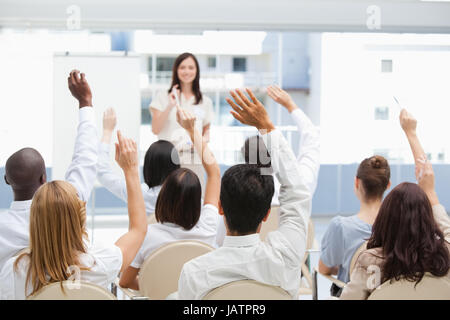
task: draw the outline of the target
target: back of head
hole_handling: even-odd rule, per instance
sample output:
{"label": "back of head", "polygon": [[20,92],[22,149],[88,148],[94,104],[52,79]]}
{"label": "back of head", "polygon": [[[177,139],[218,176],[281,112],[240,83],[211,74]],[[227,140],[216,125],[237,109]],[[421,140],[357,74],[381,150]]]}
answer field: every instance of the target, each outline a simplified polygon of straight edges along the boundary
{"label": "back of head", "polygon": [[192,229],[197,223],[200,217],[201,207],[201,187],[199,179],[195,173],[191,170],[186,168],[179,168],[169,174],[163,184],[158,196],[155,208],[155,217],[158,222],[162,223],[167,222],[177,224],[187,230]]}
{"label": "back of head", "polygon": [[256,232],[258,227],[270,208],[272,199],[274,192],[274,182],[272,176],[261,174],[261,169],[257,165],[247,164],[240,164],[232,167],[227,170],[222,177],[220,199],[229,231],[235,232],[242,235],[248,234]]}
{"label": "back of head", "polygon": [[145,155],[144,161],[143,172],[144,180],[149,188],[162,185],[167,176],[172,172],[180,167],[179,163],[180,163],[177,150],[171,142],[163,140],[160,140],[153,143],[148,149]]}
{"label": "back of head", "polygon": [[[32,294],[49,283],[67,280],[71,274],[69,267],[78,266],[79,262],[78,258],[80,253],[87,252],[82,237],[87,237],[86,226],[86,214],[85,203],[78,198],[76,189],[70,183],[63,181],[53,181],[43,185],[36,193],[33,199],[30,211],[30,266],[27,279],[31,280],[33,287]],[[16,260],[16,265],[22,257]],[[48,274],[50,280],[46,279]]]}
{"label": "back of head", "polygon": [[39,152],[32,148],[23,148],[10,156],[7,161],[5,167],[5,175],[9,185],[10,184],[14,191],[33,192],[46,180],[41,178],[46,176],[45,164],[44,160]]}
{"label": "back of head", "polygon": [[446,275],[450,267],[450,258],[443,233],[438,227],[434,219],[431,205],[426,194],[416,183],[402,183],[396,187],[387,195],[382,204],[372,229],[372,234],[368,242],[367,248],[382,248],[384,257],[383,274],[382,282],[392,279],[398,279],[404,277],[412,281],[420,281],[426,271],[438,277]]}
{"label": "back of head", "polygon": [[359,166],[357,172],[357,178],[361,180],[364,193],[364,199],[367,201],[371,201],[381,199],[389,184],[390,178],[390,168],[388,162],[384,157],[377,155],[364,159]]}
{"label": "back of head", "polygon": [[251,136],[245,140],[244,145],[241,150],[243,154],[246,164],[255,164],[261,167],[271,167],[271,159],[263,140],[260,136]]}

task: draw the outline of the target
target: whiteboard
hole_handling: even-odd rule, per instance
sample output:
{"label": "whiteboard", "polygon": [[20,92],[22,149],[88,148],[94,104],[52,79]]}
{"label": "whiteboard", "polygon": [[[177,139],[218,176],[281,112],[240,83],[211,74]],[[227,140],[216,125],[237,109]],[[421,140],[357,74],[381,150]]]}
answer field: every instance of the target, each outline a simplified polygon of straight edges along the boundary
{"label": "whiteboard", "polygon": [[[71,162],[78,123],[78,102],[71,94],[68,88],[67,78],[71,70],[76,69],[86,74],[86,78],[91,88],[99,141],[102,135],[102,122],[103,112],[111,106],[115,109],[117,117],[116,129],[120,129],[125,136],[133,138],[139,146],[139,140],[141,120],[141,106],[139,78],[140,70],[140,61],[138,55],[126,55],[122,52],[114,52],[98,54],[55,54],[53,58],[53,89],[53,160],[52,179],[63,180],[67,169]],[[111,159],[114,159],[114,153],[113,142],[117,141],[116,131],[114,132],[110,149]],[[112,160],[116,172],[122,172],[116,163]]]}

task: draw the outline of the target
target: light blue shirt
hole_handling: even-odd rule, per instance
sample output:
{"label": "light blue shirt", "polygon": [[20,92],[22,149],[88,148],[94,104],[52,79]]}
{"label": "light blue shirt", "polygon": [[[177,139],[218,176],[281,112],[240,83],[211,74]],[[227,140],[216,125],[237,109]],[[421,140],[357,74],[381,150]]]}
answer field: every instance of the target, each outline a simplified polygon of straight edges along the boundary
{"label": "light blue shirt", "polygon": [[337,278],[342,281],[347,283],[349,280],[349,271],[352,258],[357,249],[371,236],[372,226],[354,215],[355,216],[346,217],[338,216],[332,219],[329,226],[322,239],[321,244],[321,260],[327,267],[331,268],[337,266],[339,267]]}

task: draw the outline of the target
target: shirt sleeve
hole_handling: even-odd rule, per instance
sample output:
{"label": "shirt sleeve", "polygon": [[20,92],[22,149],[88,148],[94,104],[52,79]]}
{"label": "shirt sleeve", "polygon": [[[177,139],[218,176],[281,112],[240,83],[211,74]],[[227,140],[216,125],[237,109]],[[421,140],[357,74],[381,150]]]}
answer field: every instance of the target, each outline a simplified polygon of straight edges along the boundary
{"label": "shirt sleeve", "polygon": [[124,179],[113,171],[110,161],[109,151],[110,147],[109,145],[104,143],[99,143],[99,158],[97,168],[97,177],[100,183],[109,191],[119,198],[126,202],[127,202],[127,194],[126,183]]}
{"label": "shirt sleeve", "polygon": [[320,131],[319,127],[315,126],[301,109],[297,108],[291,114],[292,117],[297,126],[300,136],[298,160],[302,177],[310,192],[314,194],[317,184],[320,165]]}
{"label": "shirt sleeve", "polygon": [[160,111],[164,111],[167,107],[168,103],[168,93],[163,91],[161,91],[156,94],[154,99],[152,100],[150,104],[150,108],[153,108]]}
{"label": "shirt sleeve", "polygon": [[307,187],[303,182],[298,163],[292,151],[287,142],[279,130],[276,129],[271,132],[261,136],[270,154],[271,158],[272,167],[281,185],[279,198],[280,206],[279,227],[276,231],[270,232],[267,236],[267,243],[285,257],[285,262],[295,268],[299,267],[305,253],[308,225],[311,209],[311,195]]}
{"label": "shirt sleeve", "polygon": [[206,234],[211,234],[209,235],[214,236],[217,234],[218,222],[218,208],[211,204],[207,204],[202,207],[201,214],[196,226],[204,231],[206,236]]}
{"label": "shirt sleeve", "polygon": [[334,217],[331,221],[322,239],[321,244],[321,252],[320,259],[326,266],[330,268],[342,265],[344,258],[344,242],[341,222],[340,217]]}
{"label": "shirt sleeve", "polygon": [[205,116],[203,120],[203,127],[204,127],[212,123],[213,121],[214,115],[212,101],[209,97],[204,96],[204,100],[205,104],[204,103],[205,109]]}
{"label": "shirt sleeve", "polygon": [[144,263],[143,254],[143,248],[141,245],[141,247],[133,260],[130,264],[131,267],[138,269],[140,269],[143,263]]}
{"label": "shirt sleeve", "polygon": [[98,247],[89,252],[94,258],[97,266],[105,273],[107,278],[107,282],[110,283],[114,282],[118,275],[121,269],[123,261],[123,255],[121,249],[115,245],[99,248]]}
{"label": "shirt sleeve", "polygon": [[15,300],[15,286],[14,279],[15,281],[14,266],[15,258],[11,258],[6,261],[1,270],[0,275],[0,300]]}
{"label": "shirt sleeve", "polygon": [[84,107],[79,110],[79,122],[72,161],[65,175],[65,180],[72,184],[76,189],[81,200],[88,201],[89,197],[94,185],[96,176],[96,170],[98,159],[98,140],[97,129],[95,125],[95,118],[94,109],[91,107]]}
{"label": "shirt sleeve", "polygon": [[436,222],[440,230],[443,232],[445,240],[450,243],[450,219],[446,212],[445,207],[440,204],[438,204],[433,206],[433,215]]}

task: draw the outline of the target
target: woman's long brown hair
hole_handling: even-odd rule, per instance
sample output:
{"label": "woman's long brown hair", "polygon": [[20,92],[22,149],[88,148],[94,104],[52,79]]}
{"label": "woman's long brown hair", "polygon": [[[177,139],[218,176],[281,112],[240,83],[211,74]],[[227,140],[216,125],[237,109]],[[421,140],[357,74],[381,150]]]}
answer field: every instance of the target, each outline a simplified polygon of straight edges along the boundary
{"label": "woman's long brown hair", "polygon": [[368,241],[367,248],[382,248],[384,260],[382,270],[382,283],[393,279],[398,280],[402,278],[420,283],[426,271],[437,277],[445,276],[450,268],[450,256],[444,236],[434,219],[431,205],[426,194],[417,184],[405,182],[399,185],[390,192],[383,201],[376,219],[372,228],[372,235]]}
{"label": "woman's long brown hair", "polygon": [[180,65],[184,60],[191,57],[194,61],[197,69],[195,77],[192,84],[192,89],[194,93],[195,99],[195,104],[199,104],[202,100],[202,94],[200,90],[200,70],[198,61],[194,55],[190,53],[185,52],[177,57],[174,63],[172,73],[172,82],[168,93],[170,93],[175,85],[178,85],[178,87],[181,91],[181,85],[180,80],[178,76],[178,69]]}
{"label": "woman's long brown hair", "polygon": [[87,251],[83,239],[87,234],[85,227],[86,223],[86,210],[85,203],[78,198],[76,189],[69,183],[64,181],[52,181],[41,186],[34,196],[30,211],[30,251],[19,256],[15,263],[16,271],[20,260],[26,256],[30,259],[26,282],[26,287],[31,280],[32,288],[30,296],[49,283],[68,280],[71,275],[70,267],[77,266],[82,270],[89,269],[80,265],[79,255]]}

